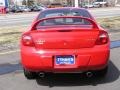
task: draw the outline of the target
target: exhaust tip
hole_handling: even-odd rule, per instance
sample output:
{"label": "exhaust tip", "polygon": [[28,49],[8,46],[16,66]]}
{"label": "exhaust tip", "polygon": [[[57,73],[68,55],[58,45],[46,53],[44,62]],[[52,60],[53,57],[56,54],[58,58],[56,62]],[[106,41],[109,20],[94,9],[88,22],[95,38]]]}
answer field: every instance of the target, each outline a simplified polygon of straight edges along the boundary
{"label": "exhaust tip", "polygon": [[91,76],[92,78],[93,74],[92,72],[88,72],[87,71],[86,76],[90,78]]}
{"label": "exhaust tip", "polygon": [[39,73],[39,77],[44,78],[45,77],[45,73],[41,72]]}

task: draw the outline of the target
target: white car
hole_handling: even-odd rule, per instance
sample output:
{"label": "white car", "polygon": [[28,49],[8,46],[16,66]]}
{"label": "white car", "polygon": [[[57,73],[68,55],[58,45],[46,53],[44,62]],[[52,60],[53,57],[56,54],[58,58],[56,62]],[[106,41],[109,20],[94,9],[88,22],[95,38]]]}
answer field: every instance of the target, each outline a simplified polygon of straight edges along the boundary
{"label": "white car", "polygon": [[25,12],[30,12],[31,10],[26,6],[20,6],[20,9]]}
{"label": "white car", "polygon": [[92,4],[87,4],[83,7],[86,8],[93,8],[95,6]]}
{"label": "white car", "polygon": [[104,5],[108,3],[106,2],[94,2],[94,4],[102,4],[100,5],[104,4]]}
{"label": "white car", "polygon": [[97,5],[100,7],[104,6],[108,6],[108,3],[106,2],[95,2],[92,4]]}

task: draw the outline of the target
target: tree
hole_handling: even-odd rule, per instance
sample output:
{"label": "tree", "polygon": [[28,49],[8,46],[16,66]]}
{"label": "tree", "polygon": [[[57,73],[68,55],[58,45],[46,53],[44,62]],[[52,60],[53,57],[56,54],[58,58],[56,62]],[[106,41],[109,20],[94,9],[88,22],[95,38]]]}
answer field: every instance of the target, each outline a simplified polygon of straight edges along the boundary
{"label": "tree", "polygon": [[26,3],[27,5],[26,0],[23,0],[22,3],[22,5],[26,5]]}
{"label": "tree", "polygon": [[32,6],[34,3],[34,1],[32,0],[27,0],[27,4],[28,6]]}
{"label": "tree", "polygon": [[30,6],[34,4],[34,0],[23,0],[22,3],[22,5]]}

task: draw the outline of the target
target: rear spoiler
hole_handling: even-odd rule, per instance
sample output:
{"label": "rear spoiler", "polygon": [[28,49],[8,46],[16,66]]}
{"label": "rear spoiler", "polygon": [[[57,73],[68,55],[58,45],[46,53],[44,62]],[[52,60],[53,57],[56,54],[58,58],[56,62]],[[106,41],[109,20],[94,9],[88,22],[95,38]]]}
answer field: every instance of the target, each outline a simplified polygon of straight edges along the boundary
{"label": "rear spoiler", "polygon": [[31,29],[29,30],[36,30],[36,27],[39,23],[44,21],[45,20],[53,19],[64,18],[77,18],[84,19],[88,21],[92,24],[94,29],[99,29],[99,27],[96,23],[96,22],[89,18],[84,17],[80,16],[59,16],[55,17],[43,18],[33,23]]}

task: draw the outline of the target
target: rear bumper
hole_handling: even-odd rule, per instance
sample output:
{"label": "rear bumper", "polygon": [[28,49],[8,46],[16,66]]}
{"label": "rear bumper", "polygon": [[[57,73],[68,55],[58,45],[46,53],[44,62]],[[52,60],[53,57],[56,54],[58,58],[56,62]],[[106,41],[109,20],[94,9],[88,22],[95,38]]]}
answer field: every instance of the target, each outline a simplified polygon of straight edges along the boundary
{"label": "rear bumper", "polygon": [[[35,48],[31,47],[22,46],[21,49],[21,58],[23,67],[28,70],[38,72],[42,71],[45,72],[79,72],[93,70],[103,69],[108,63],[109,58],[110,50],[108,45],[99,45],[101,46],[96,46],[92,48],[76,49],[78,50],[68,49],[62,49],[52,50],[54,49],[50,50],[36,50]],[[55,56],[58,55],[75,55],[75,64],[73,65],[63,66],[65,65],[61,66],[55,64]]]}

